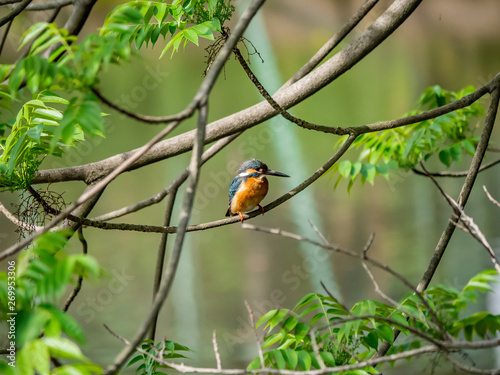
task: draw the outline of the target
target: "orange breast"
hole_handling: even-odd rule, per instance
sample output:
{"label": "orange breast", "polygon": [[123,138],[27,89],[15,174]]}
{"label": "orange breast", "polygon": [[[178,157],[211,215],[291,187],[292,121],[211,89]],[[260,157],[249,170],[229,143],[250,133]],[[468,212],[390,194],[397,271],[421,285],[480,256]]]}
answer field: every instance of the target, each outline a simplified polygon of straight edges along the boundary
{"label": "orange breast", "polygon": [[236,214],[238,212],[247,212],[251,211],[256,208],[266,195],[268,191],[268,182],[266,178],[262,178],[248,177],[246,181],[242,183],[240,187],[233,198],[231,202],[231,212]]}

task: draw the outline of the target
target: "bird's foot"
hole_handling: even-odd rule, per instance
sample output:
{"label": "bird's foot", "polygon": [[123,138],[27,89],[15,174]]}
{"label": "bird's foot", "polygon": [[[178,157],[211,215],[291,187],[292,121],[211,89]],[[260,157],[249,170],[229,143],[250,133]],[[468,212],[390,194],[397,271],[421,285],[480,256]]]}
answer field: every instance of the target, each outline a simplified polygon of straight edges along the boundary
{"label": "bird's foot", "polygon": [[261,205],[260,205],[258,205],[259,208],[263,215],[265,212],[264,206],[263,208]]}
{"label": "bird's foot", "polygon": [[238,212],[239,215],[241,219],[242,224],[244,220],[244,217],[242,213],[240,212]]}

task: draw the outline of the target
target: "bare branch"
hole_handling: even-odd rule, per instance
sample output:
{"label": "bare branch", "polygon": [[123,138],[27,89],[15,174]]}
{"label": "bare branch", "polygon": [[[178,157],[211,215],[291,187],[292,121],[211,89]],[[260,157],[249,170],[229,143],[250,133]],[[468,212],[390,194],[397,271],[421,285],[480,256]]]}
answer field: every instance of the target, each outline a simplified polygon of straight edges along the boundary
{"label": "bare branch", "polygon": [[[154,280],[153,291],[153,303],[160,286],[162,277],[168,236],[168,233],[162,233],[161,240],[159,245],[158,250]],[[178,188],[174,188],[174,189],[169,196],[165,210],[164,223],[163,223],[165,227],[169,227]],[[149,339],[154,340],[159,312],[159,310],[153,320],[150,331],[149,335]]]}
{"label": "bare branch", "polygon": [[373,274],[367,265],[366,262],[362,262],[362,265],[373,284],[374,286],[375,292],[381,296],[384,300],[388,301],[391,305],[395,307],[399,307],[399,304],[394,300],[383,292],[379,286],[379,284],[377,283]]}
{"label": "bare branch", "polygon": [[4,34],[3,34],[0,46],[0,56],[2,52],[5,45],[5,43],[7,39],[8,34],[10,30],[13,20],[10,20],[7,25],[7,26],[4,31]]}
{"label": "bare branch", "polygon": [[216,335],[216,331],[214,329],[213,334],[212,340],[217,367],[218,370],[222,369],[221,360],[218,348]]}
{"label": "bare branch", "polygon": [[[465,177],[468,173],[468,171],[451,172],[447,171],[442,172],[426,173],[415,168],[411,169],[418,175],[420,175],[425,176],[430,175],[434,177]],[[479,172],[481,172],[496,165],[500,163],[500,159],[493,161],[484,165],[480,167]]]}
{"label": "bare branch", "polygon": [[250,306],[246,300],[245,301],[245,305],[249,315],[249,319],[253,330],[254,332],[256,343],[258,355],[260,360],[261,368],[264,369],[266,368],[265,363],[263,352],[262,350],[260,341],[258,335],[255,324],[254,315],[252,310]]}
{"label": "bare branch", "polygon": [[7,219],[17,226],[32,231],[38,231],[42,230],[43,227],[28,224],[18,219],[0,202],[0,211],[4,214]]}
{"label": "bare branch", "polygon": [[[500,265],[497,259],[493,250],[489,244],[486,238],[477,225],[470,216],[466,215],[463,209],[447,194],[446,194],[442,188],[435,179],[434,177],[429,174],[428,176],[438,189],[447,202],[454,210],[456,219],[461,222],[464,226],[459,226],[455,220],[455,225],[460,227],[463,231],[470,233],[474,239],[475,239],[486,249],[495,268],[500,275]],[[421,166],[425,173],[427,171],[421,162]]]}
{"label": "bare branch", "polygon": [[500,207],[500,203],[492,197],[485,186],[483,184],[483,189],[485,192],[490,201],[499,207]]}
{"label": "bare branch", "polygon": [[130,111],[117,105],[113,103],[109,100],[96,88],[92,88],[91,90],[104,104],[120,113],[124,114],[126,116],[147,124],[165,124],[170,123],[174,121],[181,121],[186,118],[191,117],[195,109],[193,105],[188,106],[185,110],[182,111],[177,114],[169,116],[152,116],[140,114]]}
{"label": "bare branch", "polygon": [[[75,287],[71,293],[68,297],[64,305],[63,310],[63,311],[67,312],[70,306],[80,291],[82,286],[83,278],[82,276],[79,276],[76,284]],[[78,236],[79,240],[82,245],[82,253],[87,255],[88,251],[88,244],[86,240],[83,235],[83,231],[81,226],[78,230]]]}
{"label": "bare branch", "polygon": [[309,332],[309,334],[310,338],[312,347],[317,361],[320,367],[320,369],[324,369],[327,367],[326,366],[319,352],[318,346],[316,340],[315,334],[315,330],[314,329]]}

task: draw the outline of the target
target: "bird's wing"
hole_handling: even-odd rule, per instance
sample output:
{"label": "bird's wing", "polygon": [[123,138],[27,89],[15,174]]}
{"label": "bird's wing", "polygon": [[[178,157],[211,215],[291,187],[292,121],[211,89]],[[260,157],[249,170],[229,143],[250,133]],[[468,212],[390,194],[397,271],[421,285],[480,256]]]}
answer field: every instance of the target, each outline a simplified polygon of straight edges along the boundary
{"label": "bird's wing", "polygon": [[242,182],[242,178],[236,177],[231,181],[229,189],[229,203],[231,203],[231,201],[239,188]]}

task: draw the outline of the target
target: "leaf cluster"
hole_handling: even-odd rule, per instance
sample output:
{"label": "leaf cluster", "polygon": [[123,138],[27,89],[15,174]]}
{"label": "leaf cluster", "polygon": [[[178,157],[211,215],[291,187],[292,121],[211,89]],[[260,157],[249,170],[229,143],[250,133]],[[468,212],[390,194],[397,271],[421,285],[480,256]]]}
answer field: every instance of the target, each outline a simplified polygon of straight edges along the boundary
{"label": "leaf cluster", "polygon": [[42,92],[34,99],[27,101],[21,108],[12,124],[4,123],[2,136],[6,129],[10,129],[8,136],[0,139],[0,189],[16,190],[26,188],[29,184],[42,160],[48,155],[61,156],[65,148],[73,146],[78,142],[83,141],[85,134],[92,136],[102,135],[104,128],[100,108],[94,96],[90,94],[80,97],[73,98],[69,101],[54,93],[46,90]]}
{"label": "leaf cluster", "polygon": [[161,57],[172,47],[172,53],[178,50],[181,44],[191,42],[198,46],[198,38],[203,38],[214,40],[213,32],[221,32],[222,23],[230,18],[235,9],[223,0],[211,0],[207,1],[191,0],[181,1],[177,0],[169,4],[164,2],[146,1],[132,1],[118,6],[107,16],[101,31],[101,35],[114,35],[122,41],[127,41],[130,45],[134,42],[137,51],[145,44],[155,46],[161,34],[164,42],[169,35],[169,40],[162,50]]}
{"label": "leaf cluster", "polygon": [[[496,270],[487,270],[473,277],[461,291],[442,285],[430,288],[425,296],[426,304],[416,294],[407,295],[396,308],[373,300],[364,300],[357,303],[349,310],[332,297],[314,293],[307,294],[291,309],[272,310],[263,315],[256,323],[256,327],[263,327],[267,332],[262,345],[263,354],[266,367],[278,369],[301,370],[321,369],[320,358],[327,367],[360,363],[359,361],[370,359],[377,351],[381,343],[391,343],[390,354],[407,351],[421,346],[422,337],[437,340],[443,340],[443,332],[438,328],[440,324],[450,334],[456,337],[464,335],[467,340],[472,341],[474,332],[479,338],[495,337],[500,328],[500,315],[495,315],[485,312],[479,312],[462,318],[461,314],[470,302],[476,303],[480,292],[492,291],[490,283],[496,281]],[[367,367],[359,370],[343,372],[342,374],[357,374],[362,375],[379,373],[373,367]],[[408,338],[400,345],[394,345],[394,328],[400,331]],[[256,358],[248,365],[247,370],[253,370],[261,368],[260,358]],[[440,321],[435,321],[435,315]]]}
{"label": "leaf cluster", "polygon": [[[453,162],[460,162],[464,154],[474,155],[478,139],[474,134],[475,126],[473,119],[481,115],[484,111],[479,103],[475,102],[468,107],[431,119],[414,124],[373,133],[361,134],[353,143],[356,148],[361,150],[357,161],[345,160],[333,166],[332,171],[339,174],[335,187],[344,179],[348,181],[348,192],[359,177],[363,185],[367,181],[373,185],[376,176],[382,176],[389,179],[390,170],[408,170],[414,168],[419,162],[429,160],[432,156],[437,155],[440,162],[446,167],[450,167]],[[434,86],[426,89],[419,99],[418,104],[422,109],[415,110],[405,115],[410,116],[451,103],[473,92],[475,87],[468,86],[457,92],[445,90],[438,86]]]}
{"label": "leaf cluster", "polygon": [[187,347],[169,340],[164,340],[155,344],[153,340],[145,340],[141,345],[141,349],[147,352],[149,354],[141,353],[134,357],[128,362],[127,367],[137,363],[142,362],[137,368],[135,372],[138,375],[148,375],[165,374],[157,369],[167,369],[172,367],[162,364],[155,360],[158,357],[159,353],[164,360],[169,360],[177,358],[187,358],[182,354],[178,352],[189,351],[191,350]]}
{"label": "leaf cluster", "polygon": [[70,360],[75,363],[59,367],[49,373],[54,374],[72,373],[83,375],[102,372],[98,365],[91,363],[82,353],[79,346],[85,344],[84,332],[77,322],[68,314],[56,307],[56,303],[77,277],[90,278],[98,278],[103,272],[94,258],[84,254],[69,255],[62,249],[66,244],[69,232],[49,232],[38,238],[33,248],[20,255],[16,263],[15,277],[10,273],[0,272],[0,312],[4,321],[14,317],[15,321],[16,367],[13,368],[0,360],[0,370],[7,375],[14,374],[28,375],[37,373],[48,374],[50,367],[50,357]]}

